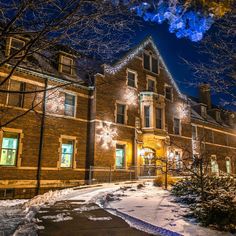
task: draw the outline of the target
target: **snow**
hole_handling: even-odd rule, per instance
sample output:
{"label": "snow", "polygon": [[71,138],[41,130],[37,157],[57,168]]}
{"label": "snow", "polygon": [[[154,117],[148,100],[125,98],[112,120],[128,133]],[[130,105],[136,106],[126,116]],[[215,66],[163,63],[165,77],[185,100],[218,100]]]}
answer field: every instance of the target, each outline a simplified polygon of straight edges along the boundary
{"label": "snow", "polygon": [[[88,211],[97,209],[99,207],[89,204],[95,203],[103,207],[108,211],[124,219],[133,227],[149,232],[145,227],[145,223],[166,229],[183,235],[214,236],[233,236],[229,233],[216,231],[203,227],[196,223],[194,219],[187,220],[184,215],[189,212],[188,208],[173,201],[174,199],[170,194],[170,192],[153,186],[152,182],[142,181],[134,183],[104,184],[99,186],[95,186],[87,188],[71,188],[58,191],[51,191],[35,197],[28,201],[24,200],[0,201],[0,235],[2,231],[7,235],[11,234],[15,236],[24,235],[35,235],[40,226],[37,225],[40,221],[35,217],[38,212],[46,214],[41,218],[51,220],[54,222],[60,222],[74,219],[63,209],[56,215],[47,215],[46,209],[58,201],[68,200],[74,204],[81,204],[73,211]],[[96,217],[90,216],[89,219],[93,221],[109,221],[112,217]],[[143,187],[139,188],[137,187],[139,183],[143,183]],[[40,211],[41,207],[45,208]]]}
{"label": "snow", "polygon": [[108,221],[113,219],[110,217],[95,217],[89,216],[88,219],[94,221]]}
{"label": "snow", "polygon": [[190,210],[183,205],[174,202],[174,198],[170,195],[169,191],[164,190],[160,188],[153,186],[151,181],[150,183],[145,183],[144,187],[135,191],[131,189],[120,189],[119,191],[113,192],[113,197],[119,196],[120,201],[111,201],[105,204],[105,207],[109,209],[116,209],[118,213],[120,212],[156,226],[173,231],[186,236],[192,235],[205,236],[229,236],[233,234],[225,232],[221,232],[200,226],[199,224],[195,223],[194,219],[188,220],[183,216]]}

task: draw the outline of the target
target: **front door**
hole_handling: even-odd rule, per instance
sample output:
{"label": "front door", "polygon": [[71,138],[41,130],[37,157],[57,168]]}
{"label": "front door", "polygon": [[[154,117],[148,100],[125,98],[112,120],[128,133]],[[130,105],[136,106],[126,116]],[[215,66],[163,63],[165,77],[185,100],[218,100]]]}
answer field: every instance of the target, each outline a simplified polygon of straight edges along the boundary
{"label": "front door", "polygon": [[155,176],[156,174],[156,160],[155,151],[152,149],[148,148],[144,148],[143,151],[143,165],[141,167],[141,172],[140,172],[142,176]]}

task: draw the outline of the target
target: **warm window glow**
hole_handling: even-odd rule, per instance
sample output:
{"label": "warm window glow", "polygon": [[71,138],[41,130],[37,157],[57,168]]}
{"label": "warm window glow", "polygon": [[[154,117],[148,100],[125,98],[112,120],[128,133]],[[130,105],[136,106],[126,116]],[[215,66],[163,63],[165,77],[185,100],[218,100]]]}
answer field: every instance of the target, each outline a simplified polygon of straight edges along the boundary
{"label": "warm window glow", "polygon": [[124,168],[125,166],[125,145],[118,145],[117,143],[116,148],[116,168]]}
{"label": "warm window glow", "polygon": [[18,133],[4,132],[3,131],[3,135],[1,148],[0,165],[9,166],[16,166],[17,155],[19,142],[19,135]]}
{"label": "warm window glow", "polygon": [[61,146],[61,165],[60,165],[61,167],[70,168],[72,167],[74,151],[74,141],[72,140],[63,140]]}

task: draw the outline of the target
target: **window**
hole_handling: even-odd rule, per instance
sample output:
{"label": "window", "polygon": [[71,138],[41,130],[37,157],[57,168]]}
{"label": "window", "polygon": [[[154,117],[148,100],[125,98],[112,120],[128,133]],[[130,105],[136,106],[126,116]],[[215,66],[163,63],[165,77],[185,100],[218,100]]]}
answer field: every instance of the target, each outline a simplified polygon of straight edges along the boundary
{"label": "window", "polygon": [[155,81],[151,79],[148,79],[147,82],[147,90],[151,92],[155,92]]}
{"label": "window", "polygon": [[115,162],[116,168],[124,168],[125,166],[125,145],[118,145],[117,143],[116,148],[116,158]]}
{"label": "window", "polygon": [[168,86],[165,86],[165,98],[171,101],[172,101],[172,87]]}
{"label": "window", "polygon": [[125,124],[125,110],[126,106],[122,104],[117,104],[117,112],[116,119],[117,123],[124,124]]}
{"label": "window", "polygon": [[206,118],[207,112],[206,107],[205,106],[201,106],[201,116],[205,118]]}
{"label": "window", "polygon": [[226,170],[227,174],[231,174],[231,161],[229,157],[227,157],[226,160]]}
{"label": "window", "polygon": [[[24,99],[24,94],[18,93],[9,93],[8,96],[8,105],[18,107],[23,107]],[[11,91],[17,91],[24,92],[25,90],[25,83],[23,82],[18,81],[14,80],[10,80],[10,84],[9,89]]]}
{"label": "window", "polygon": [[150,106],[144,106],[144,127],[150,127]]}
{"label": "window", "polygon": [[60,58],[61,62],[61,70],[59,70],[63,73],[73,75],[75,74],[74,67],[74,60],[71,58],[63,55],[62,54]]}
{"label": "window", "polygon": [[219,111],[216,111],[216,120],[217,122],[221,122],[221,115]]}
{"label": "window", "polygon": [[158,59],[150,54],[151,53],[144,53],[143,56],[143,61],[144,69],[146,69],[154,73],[158,74]]}
{"label": "window", "polygon": [[62,139],[61,150],[61,163],[60,167],[66,168],[70,168],[72,167],[74,152],[74,141],[72,140],[68,140],[64,139],[63,141]]}
{"label": "window", "polygon": [[213,155],[211,157],[211,171],[213,174],[217,174],[219,170],[218,171],[218,166],[217,162],[216,157],[217,156]]}
{"label": "window", "polygon": [[[9,56],[15,54],[17,56],[15,57],[20,57],[24,55],[24,51],[20,51],[21,50],[25,45],[25,41],[15,38],[10,38],[9,41],[9,48],[7,48],[6,52],[6,56]],[[17,54],[15,53],[17,53],[19,50],[20,52]]]}
{"label": "window", "polygon": [[192,138],[193,140],[197,140],[197,127],[193,125],[192,128]]}
{"label": "window", "polygon": [[134,87],[137,87],[136,74],[134,72],[128,71],[127,78],[128,76],[128,86],[136,88]]}
{"label": "window", "polygon": [[180,135],[180,119],[176,118],[174,118],[174,134],[179,135]]}
{"label": "window", "polygon": [[161,108],[157,108],[156,111],[156,128],[161,129],[162,129],[162,109]]}
{"label": "window", "polygon": [[182,169],[183,165],[181,155],[179,151],[175,151],[175,169],[179,170]]}
{"label": "window", "polygon": [[64,115],[74,117],[75,115],[75,96],[70,94],[65,93],[65,101],[64,108],[65,106],[64,111]]}
{"label": "window", "polygon": [[17,155],[18,153],[19,139],[19,135],[18,133],[4,132],[3,131],[3,136],[1,149],[0,164],[0,165],[7,166],[16,166]]}

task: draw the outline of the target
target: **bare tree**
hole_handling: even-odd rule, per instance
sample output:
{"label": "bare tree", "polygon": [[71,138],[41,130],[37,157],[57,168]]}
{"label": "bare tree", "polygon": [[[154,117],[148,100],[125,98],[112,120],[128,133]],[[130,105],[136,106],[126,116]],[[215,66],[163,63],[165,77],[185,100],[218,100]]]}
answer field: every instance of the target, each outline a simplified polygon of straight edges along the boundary
{"label": "bare tree", "polygon": [[[49,65],[58,63],[53,55],[54,52],[61,49],[62,45],[73,54],[77,56],[92,56],[99,59],[108,60],[121,51],[126,50],[130,45],[133,30],[133,25],[137,22],[135,17],[130,12],[128,7],[121,4],[114,5],[112,1],[86,0],[71,0],[67,1],[55,0],[26,0],[20,1],[16,0],[0,1],[0,47],[1,51],[0,58],[0,68],[9,70],[2,77],[0,81],[0,93],[3,97],[6,93],[23,94],[33,94],[32,104],[28,111],[22,112],[19,117],[31,111],[35,111],[35,107],[43,103],[36,98],[43,98],[43,93],[49,90],[52,93],[59,88],[82,82],[78,80],[71,81],[68,77],[61,74],[56,74],[56,76],[64,78],[65,84],[48,88],[35,88],[34,90],[22,91],[11,90],[7,89],[6,85],[11,77],[15,73],[18,68],[28,68],[39,71],[43,73],[48,73]],[[6,51],[9,45],[11,37],[21,39],[24,43],[10,53]],[[10,108],[2,107],[0,122],[6,114],[10,112]],[[3,123],[1,122],[1,127],[8,124],[17,117],[15,117]]]}

